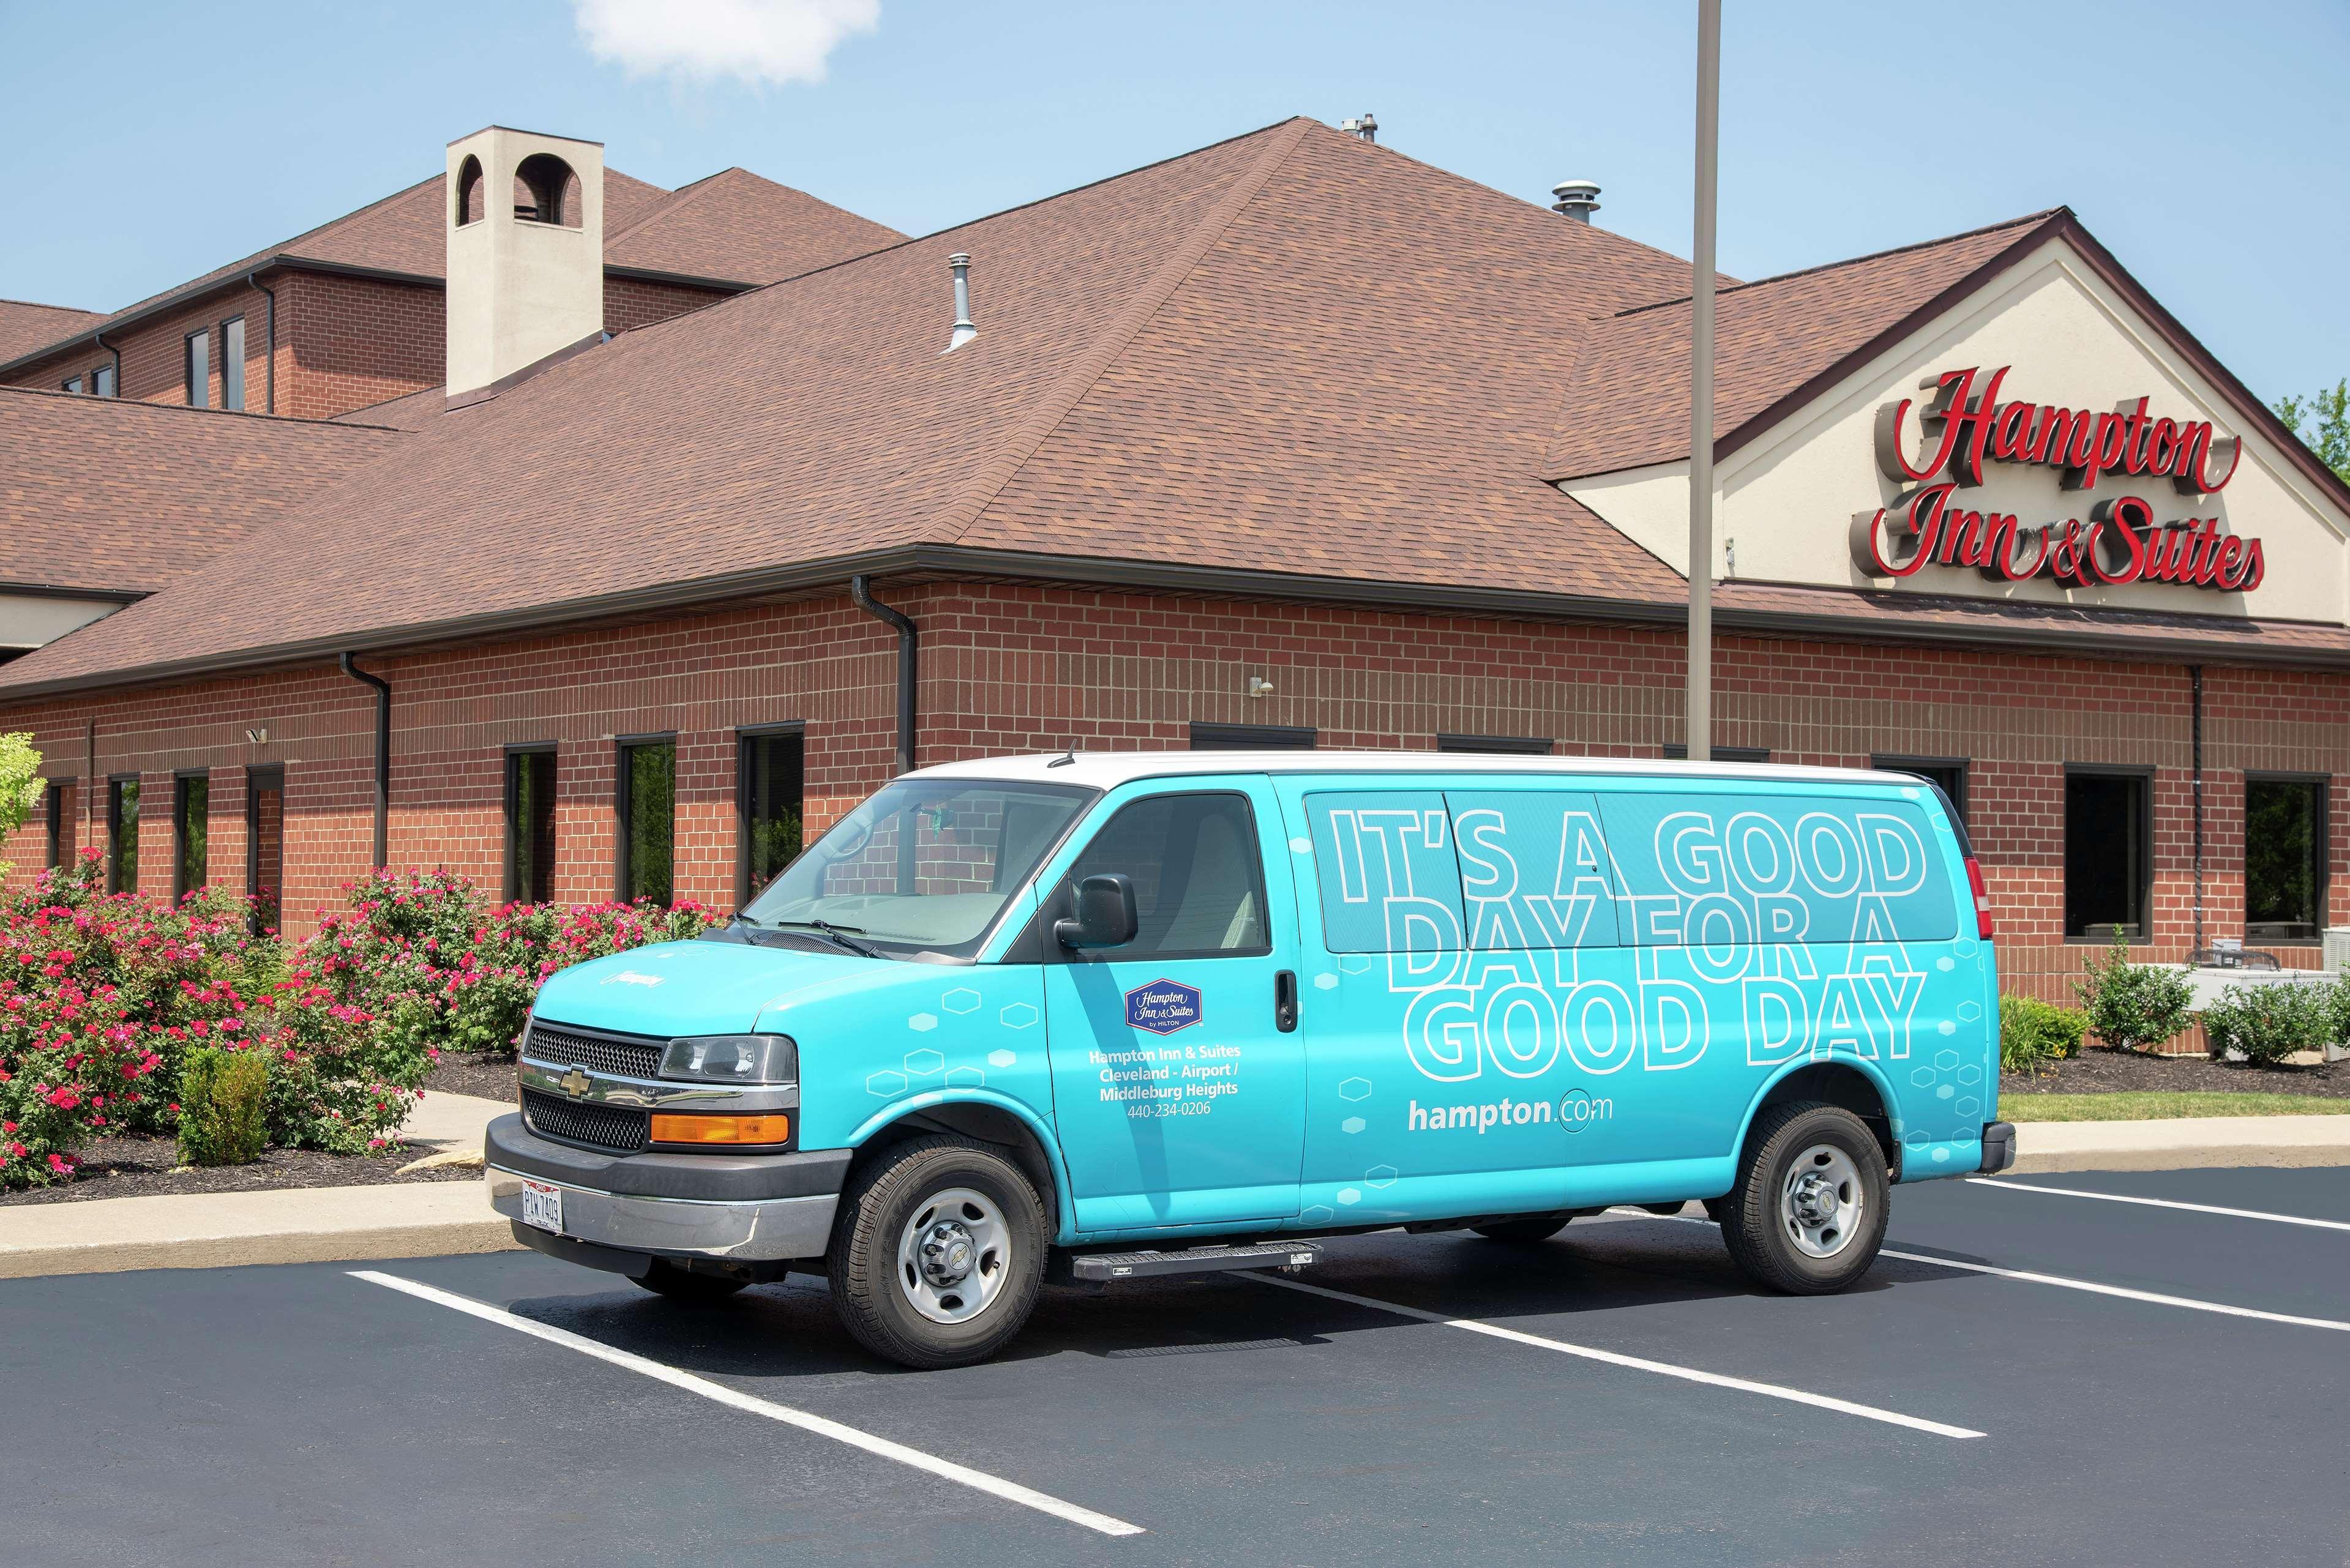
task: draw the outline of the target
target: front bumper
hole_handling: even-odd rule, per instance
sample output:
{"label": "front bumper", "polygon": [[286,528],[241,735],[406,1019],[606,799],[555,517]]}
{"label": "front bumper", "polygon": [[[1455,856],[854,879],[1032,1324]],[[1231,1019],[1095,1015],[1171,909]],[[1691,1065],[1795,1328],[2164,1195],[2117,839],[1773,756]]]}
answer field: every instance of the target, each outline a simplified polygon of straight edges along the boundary
{"label": "front bumper", "polygon": [[[517,1238],[536,1247],[548,1235],[520,1224],[522,1180],[525,1177],[562,1189],[563,1238],[619,1255],[606,1259],[574,1255],[573,1261],[641,1274],[634,1261],[651,1257],[700,1258],[754,1263],[820,1257],[826,1250],[852,1151],[845,1149],[743,1157],[660,1153],[612,1156],[539,1137],[515,1114],[492,1122],[485,1138],[485,1181],[493,1208],[514,1222]],[[561,1257],[571,1251],[541,1246]]]}

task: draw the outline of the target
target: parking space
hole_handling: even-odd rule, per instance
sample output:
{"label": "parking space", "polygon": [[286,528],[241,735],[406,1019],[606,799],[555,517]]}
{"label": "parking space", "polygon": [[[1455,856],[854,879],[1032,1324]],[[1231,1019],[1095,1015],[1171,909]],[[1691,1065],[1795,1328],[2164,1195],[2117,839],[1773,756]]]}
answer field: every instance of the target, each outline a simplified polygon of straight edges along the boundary
{"label": "parking space", "polygon": [[[2142,1299],[2155,1294],[2319,1318],[2350,1316],[2350,1231],[2146,1204],[1947,1182],[1898,1192],[1892,1249],[2138,1291],[2124,1297],[1890,1258],[1850,1294],[1806,1301],[1752,1293],[1703,1223],[1609,1215],[1531,1249],[1450,1235],[1347,1238],[1296,1288],[1241,1277],[1048,1295],[1026,1334],[996,1364],[931,1375],[879,1366],[837,1329],[822,1282],[795,1278],[710,1308],[682,1308],[534,1254],[0,1282],[0,1368],[20,1429],[0,1450],[0,1499],[23,1560],[50,1563],[701,1562],[752,1556],[920,1563],[1486,1563],[2074,1562],[2339,1561],[2346,1512],[2324,1482],[2350,1334]],[[2032,1185],[2326,1220],[2350,1212],[2350,1169],[2052,1176]]]}

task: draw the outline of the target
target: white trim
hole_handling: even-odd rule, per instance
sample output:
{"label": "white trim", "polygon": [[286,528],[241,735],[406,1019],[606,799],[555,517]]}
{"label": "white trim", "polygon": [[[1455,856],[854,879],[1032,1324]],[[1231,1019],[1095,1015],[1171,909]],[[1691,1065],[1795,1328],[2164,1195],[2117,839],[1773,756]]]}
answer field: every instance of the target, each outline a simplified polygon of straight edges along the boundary
{"label": "white trim", "polygon": [[2350,1222],[2331,1220],[2175,1200],[2050,1187],[1976,1177],[1967,1179],[1970,1183],[2003,1190],[2064,1196],[2324,1229],[2350,1231]]}

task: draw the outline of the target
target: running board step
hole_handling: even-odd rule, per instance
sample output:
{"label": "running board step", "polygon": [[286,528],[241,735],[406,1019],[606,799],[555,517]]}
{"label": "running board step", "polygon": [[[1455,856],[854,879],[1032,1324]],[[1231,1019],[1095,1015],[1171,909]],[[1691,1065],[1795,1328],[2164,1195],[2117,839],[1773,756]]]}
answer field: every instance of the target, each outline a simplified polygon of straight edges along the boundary
{"label": "running board step", "polygon": [[1185,1250],[1081,1253],[1068,1256],[1066,1277],[1079,1283],[1099,1284],[1126,1280],[1206,1274],[1259,1268],[1300,1269],[1318,1262],[1319,1248],[1313,1242],[1284,1242],[1240,1246],[1207,1246]]}

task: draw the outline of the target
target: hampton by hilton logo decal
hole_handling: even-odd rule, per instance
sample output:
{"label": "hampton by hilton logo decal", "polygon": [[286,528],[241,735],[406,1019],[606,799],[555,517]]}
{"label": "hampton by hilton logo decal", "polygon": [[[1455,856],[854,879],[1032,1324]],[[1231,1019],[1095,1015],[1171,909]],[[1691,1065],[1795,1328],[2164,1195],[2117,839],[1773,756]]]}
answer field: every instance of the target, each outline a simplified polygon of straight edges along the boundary
{"label": "hampton by hilton logo decal", "polygon": [[1164,1036],[1202,1022],[1201,992],[1195,987],[1163,979],[1125,992],[1127,1021],[1129,1026]]}
{"label": "hampton by hilton logo decal", "polygon": [[[2121,489],[2129,480],[2166,481],[2177,494],[2210,500],[2231,481],[2241,457],[2241,438],[2217,436],[2212,423],[2149,416],[2147,397],[2109,412],[2000,399],[2010,367],[2001,366],[1983,379],[1980,366],[1943,372],[1921,385],[1934,394],[1922,410],[1908,397],[1879,408],[1875,441],[1879,470],[1898,483],[1918,485],[1893,505],[1856,514],[1850,529],[1853,559],[1871,577],[1909,578],[1928,565],[1975,569],[1991,582],[2021,582],[2043,575],[2073,587],[2157,581],[2229,593],[2258,588],[2265,574],[2262,540],[2224,533],[2218,514],[2158,520],[2153,502]],[[2014,514],[1967,507],[1958,493],[1982,483],[1985,462],[2041,465],[2060,470],[2062,490],[2095,494],[2086,516],[2026,525]]]}

